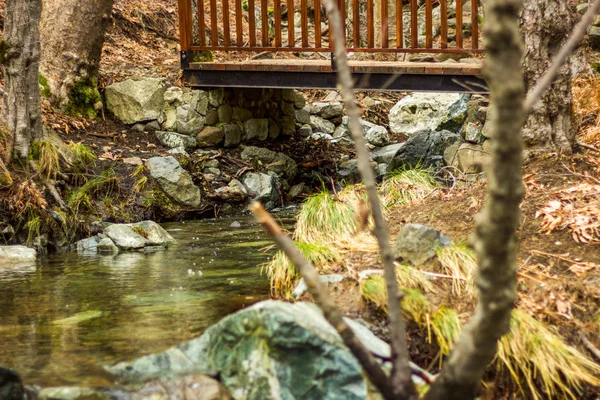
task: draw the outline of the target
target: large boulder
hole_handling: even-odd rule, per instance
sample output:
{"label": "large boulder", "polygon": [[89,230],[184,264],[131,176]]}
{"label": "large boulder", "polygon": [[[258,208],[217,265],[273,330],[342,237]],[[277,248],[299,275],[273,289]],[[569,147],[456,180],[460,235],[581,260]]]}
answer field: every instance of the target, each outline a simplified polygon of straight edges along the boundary
{"label": "large boulder", "polygon": [[176,131],[181,134],[186,135],[194,136],[200,132],[203,128],[205,124],[206,119],[204,115],[200,114],[191,104],[184,104],[176,108]]}
{"label": "large boulder", "polygon": [[255,200],[261,201],[266,209],[271,209],[275,208],[278,202],[279,198],[276,188],[276,182],[274,177],[268,174],[251,172],[244,175],[242,181],[248,192],[248,195]]}
{"label": "large boulder", "polygon": [[145,121],[156,120],[160,118],[163,110],[164,102],[164,95],[167,88],[166,82],[162,79],[150,78],[135,78],[109,85],[105,90],[105,96],[108,110],[112,112],[118,119],[127,124],[132,124]]}
{"label": "large boulder", "polygon": [[193,207],[199,207],[201,200],[201,196],[200,189],[194,185],[191,176],[185,171],[174,157],[170,156],[166,157],[152,157],[147,162],[150,174],[156,180],[167,195],[182,205]]}
{"label": "large boulder", "polygon": [[241,155],[241,159],[256,165],[257,167],[272,171],[284,176],[287,179],[292,179],[296,176],[298,169],[296,162],[288,156],[283,153],[272,151],[268,149],[252,146],[244,146]]}
{"label": "large boulder", "polygon": [[446,148],[462,140],[459,135],[448,131],[433,131],[428,130],[415,133],[399,148],[389,163],[389,171],[405,168],[422,167],[430,167],[428,166],[440,167],[444,165],[443,155]]}
{"label": "large boulder", "polygon": [[200,337],[159,354],[146,356],[130,363],[122,363],[109,370],[127,381],[139,381],[164,375],[178,375],[204,373],[219,377],[224,386],[231,392],[233,398],[240,400],[282,399],[363,400],[368,397],[367,388],[360,365],[316,307],[305,303],[290,304],[277,301],[265,301],[242,310],[225,318],[210,328]]}
{"label": "large boulder", "polygon": [[161,246],[167,247],[168,246],[176,243],[177,241],[173,238],[169,232],[168,232],[157,223],[151,220],[147,220],[141,222],[132,224],[133,229],[139,232],[143,235],[146,241],[146,245]]}
{"label": "large boulder", "polygon": [[139,249],[144,247],[146,244],[146,239],[137,232],[133,230],[131,226],[126,224],[113,224],[104,229],[104,234],[110,238],[118,248],[126,250]]}
{"label": "large boulder", "polygon": [[409,263],[413,265],[418,266],[435,256],[438,248],[449,246],[452,242],[450,238],[441,234],[439,231],[421,224],[407,224],[401,227],[397,235],[393,251],[395,258]]}
{"label": "large boulder", "polygon": [[13,246],[0,246],[0,264],[31,262],[36,260],[37,253],[35,249],[29,248],[25,246],[15,245]]}
{"label": "large boulder", "polygon": [[455,133],[459,131],[467,115],[467,103],[472,95],[466,94],[444,93],[415,93],[401,99],[391,110],[389,114],[390,128],[393,133],[398,133],[410,136],[417,132],[425,130],[448,130]]}

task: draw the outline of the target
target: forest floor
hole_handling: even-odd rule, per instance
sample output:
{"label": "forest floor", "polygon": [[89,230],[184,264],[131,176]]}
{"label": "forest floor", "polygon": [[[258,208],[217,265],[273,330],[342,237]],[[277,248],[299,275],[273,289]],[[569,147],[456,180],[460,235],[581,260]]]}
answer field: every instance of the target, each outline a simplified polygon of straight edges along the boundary
{"label": "forest floor", "polygon": [[[572,155],[549,153],[532,155],[524,166],[525,197],[521,207],[518,259],[519,295],[518,308],[548,324],[568,342],[593,358],[594,345],[600,348],[600,242],[600,79],[581,79],[574,86],[575,118],[578,129],[576,153]],[[175,84],[180,83],[177,16],[177,5],[175,0],[116,0],[113,13],[114,21],[108,33],[102,59],[100,83],[102,87],[135,76],[152,76],[166,78]],[[468,243],[474,228],[475,217],[484,202],[485,186],[483,179],[461,181],[460,176],[453,187],[440,188],[423,200],[394,207],[388,214],[392,238],[404,223],[421,223],[437,229],[454,240]],[[87,143],[99,157],[100,163],[131,156],[148,157],[166,152],[151,134],[130,134],[130,128],[106,115],[98,121],[70,117],[54,112],[45,104],[44,120],[66,140]],[[361,302],[358,282],[334,287],[334,293],[346,313],[359,315],[372,314],[370,307]],[[359,101],[368,95],[381,100],[383,104],[379,109],[371,109],[366,116],[375,122],[386,125],[387,111],[401,95],[381,93],[358,93]],[[287,149],[300,165],[315,159],[306,149],[283,143],[274,143],[279,151]],[[439,304],[447,303],[458,309],[461,315],[472,310],[472,304],[454,296],[442,296],[437,300]],[[377,257],[368,252],[355,257],[359,270],[378,263]],[[322,158],[335,160],[339,151],[328,148],[311,148]],[[306,91],[307,100],[320,98],[325,93],[317,91]],[[122,171],[124,187],[129,186],[126,181],[133,171]],[[450,291],[449,284],[440,279],[440,286]],[[415,355],[431,362],[432,356]],[[240,53],[231,57],[246,57]]]}

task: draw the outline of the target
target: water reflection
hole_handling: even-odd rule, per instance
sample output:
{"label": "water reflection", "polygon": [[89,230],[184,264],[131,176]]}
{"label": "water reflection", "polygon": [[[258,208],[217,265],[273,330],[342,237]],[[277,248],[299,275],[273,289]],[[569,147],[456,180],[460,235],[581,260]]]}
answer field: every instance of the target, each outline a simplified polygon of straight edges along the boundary
{"label": "water reflection", "polygon": [[[111,384],[102,366],[156,352],[197,336],[206,328],[231,312],[268,296],[268,279],[260,273],[260,265],[269,257],[259,250],[269,242],[261,229],[250,218],[238,219],[243,225],[238,229],[228,228],[233,219],[195,221],[163,224],[180,243],[166,250],[108,255],[78,255],[74,253],[52,255],[42,262],[9,269],[0,268],[0,365],[16,369],[28,383],[47,385],[77,384],[94,386]],[[293,223],[290,218],[282,222]]]}

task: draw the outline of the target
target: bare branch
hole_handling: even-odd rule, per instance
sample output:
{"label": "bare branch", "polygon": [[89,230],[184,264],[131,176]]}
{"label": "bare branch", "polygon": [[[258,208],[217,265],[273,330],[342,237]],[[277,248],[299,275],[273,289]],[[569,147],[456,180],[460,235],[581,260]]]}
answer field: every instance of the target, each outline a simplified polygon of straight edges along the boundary
{"label": "bare branch", "polygon": [[405,325],[402,318],[399,293],[396,277],[393,254],[391,249],[387,224],[384,218],[376,187],[375,176],[370,164],[370,158],[362,126],[360,122],[360,116],[353,91],[353,84],[345,49],[345,37],[342,26],[342,20],[335,0],[323,0],[330,23],[338,74],[338,83],[341,87],[340,91],[344,101],[349,119],[349,125],[355,145],[358,161],[358,169],[360,173],[368,195],[371,210],[375,223],[374,233],[377,239],[384,268],[388,299],[389,326],[391,342],[392,358],[392,382],[398,398],[416,399],[416,391],[410,375],[409,357],[405,333]]}
{"label": "bare branch", "polygon": [[533,107],[550,86],[557,76],[561,67],[564,65],[568,58],[576,48],[587,32],[588,27],[593,23],[595,17],[600,11],[600,0],[595,0],[588,9],[580,21],[575,27],[571,35],[565,44],[561,48],[558,54],[545,74],[537,81],[535,87],[528,92],[524,105],[525,113],[528,114],[532,111]]}
{"label": "bare branch", "polygon": [[372,355],[356,337],[353,331],[344,320],[341,313],[328,292],[326,286],[315,269],[306,259],[295,246],[291,238],[287,236],[274,219],[259,202],[254,202],[249,208],[280,249],[281,249],[303,277],[310,293],[323,312],[325,317],[341,336],[345,344],[352,352],[366,372],[370,380],[379,390],[386,400],[397,399],[390,381],[380,365]]}
{"label": "bare branch", "polygon": [[519,27],[520,0],[487,0],[486,5],[486,20],[484,36],[487,40],[486,70],[492,101],[497,109],[490,119],[492,138],[491,161],[487,170],[488,192],[484,208],[477,218],[475,245],[479,267],[478,287],[480,292],[478,305],[472,318],[463,330],[441,372],[426,396],[426,400],[458,400],[473,399],[476,395],[485,369],[495,356],[498,340],[509,331],[511,313],[516,297],[516,255],[517,241],[516,232],[519,221],[519,204],[524,193],[522,182],[522,146],[520,132],[525,120],[523,105],[525,90],[521,71],[522,43]]}

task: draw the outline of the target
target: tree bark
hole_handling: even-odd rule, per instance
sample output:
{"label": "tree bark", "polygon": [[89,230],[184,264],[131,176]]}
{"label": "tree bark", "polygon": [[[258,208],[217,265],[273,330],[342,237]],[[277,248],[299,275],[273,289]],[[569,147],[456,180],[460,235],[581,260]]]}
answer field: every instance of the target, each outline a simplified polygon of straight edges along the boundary
{"label": "tree bark", "polygon": [[7,136],[6,164],[10,164],[11,160],[16,159],[26,163],[29,153],[30,145],[32,141],[42,136],[42,128],[39,83],[38,75],[40,55],[39,32],[39,25],[42,5],[40,0],[8,0],[6,4],[4,32],[1,44],[0,55],[4,69],[5,82],[3,104],[0,119],[2,125]]}
{"label": "tree bark", "polygon": [[53,104],[58,106],[73,114],[95,116],[95,112],[100,106],[100,97],[97,90],[97,84],[100,60],[106,31],[111,19],[111,12],[114,0],[44,0],[44,5],[40,28],[40,32],[42,43],[42,58],[40,72],[47,82]]}
{"label": "tree bark", "polygon": [[[521,31],[524,38],[526,52],[523,62],[524,77],[527,89],[532,88],[541,76],[546,71],[566,40],[574,25],[575,17],[572,9],[571,2],[552,0],[524,0],[521,16]],[[572,81],[570,60],[566,62],[560,70],[558,75],[548,90],[536,104],[533,108],[522,131],[523,136],[526,147],[533,150],[546,150],[550,149],[571,153],[575,137],[571,116],[572,110],[572,96],[571,91]]]}

